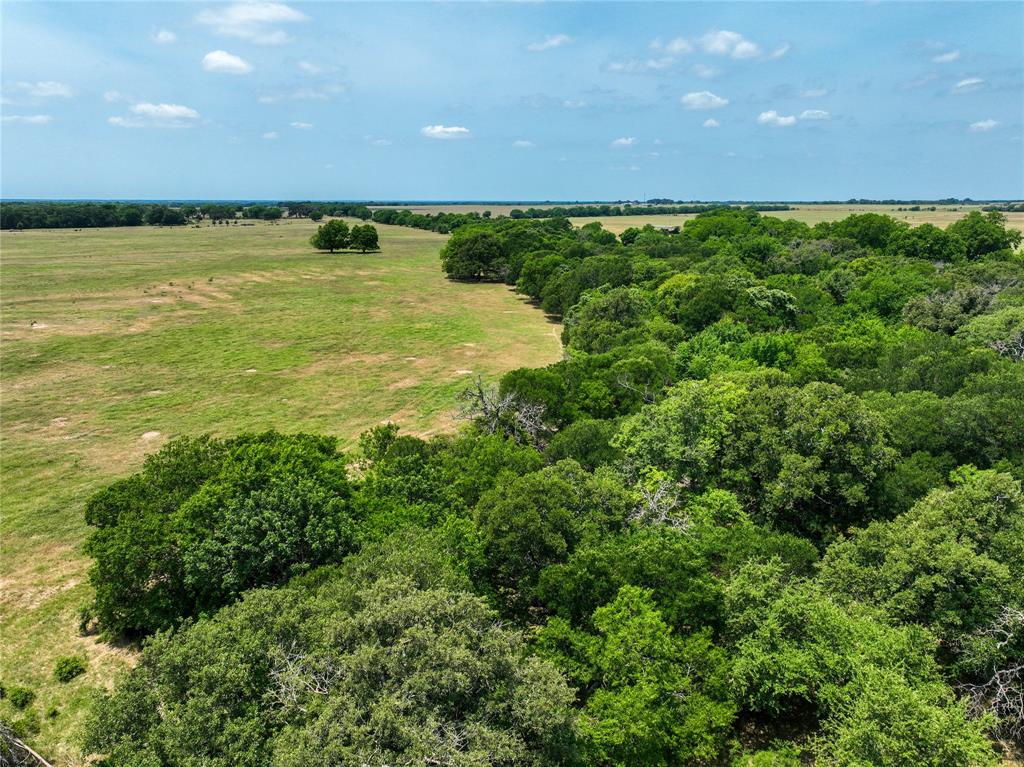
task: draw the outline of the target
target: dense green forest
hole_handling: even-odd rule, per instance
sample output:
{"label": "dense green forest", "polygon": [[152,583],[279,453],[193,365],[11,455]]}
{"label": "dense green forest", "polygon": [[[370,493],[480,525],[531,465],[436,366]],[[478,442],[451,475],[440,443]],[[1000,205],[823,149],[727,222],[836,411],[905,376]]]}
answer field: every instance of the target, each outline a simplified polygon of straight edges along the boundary
{"label": "dense green forest", "polygon": [[419,440],[388,424],[362,435],[358,450],[343,455],[333,437],[277,434],[177,439],[147,460],[143,470],[98,492],[86,507],[95,601],[83,613],[83,630],[144,642],[138,665],[95,702],[86,746],[108,765],[738,765],[990,765],[1022,744],[1024,669],[1024,258],[999,212],[970,214],[945,230],[868,213],[813,227],[737,209],[716,209],[688,221],[678,235],[646,227],[614,236],[595,223],[575,229],[565,219],[478,219],[455,230],[440,256],[452,279],[505,281],[563,320],[564,360],[545,368],[513,370],[494,385],[480,380],[461,397],[466,424],[458,435]]}

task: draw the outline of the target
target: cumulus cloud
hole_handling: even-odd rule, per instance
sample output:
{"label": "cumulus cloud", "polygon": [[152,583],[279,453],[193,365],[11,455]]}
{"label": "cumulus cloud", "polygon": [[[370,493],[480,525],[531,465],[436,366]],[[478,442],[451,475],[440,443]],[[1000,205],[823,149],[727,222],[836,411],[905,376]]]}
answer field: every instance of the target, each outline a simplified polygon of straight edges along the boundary
{"label": "cumulus cloud", "polygon": [[279,133],[275,131],[270,131],[262,134],[262,138],[266,140],[274,140],[279,138]]}
{"label": "cumulus cloud", "polygon": [[613,148],[627,148],[633,146],[637,141],[635,137],[621,137],[612,141],[610,145]]}
{"label": "cumulus cloud", "polygon": [[702,49],[707,53],[715,55],[724,55],[736,59],[747,59],[756,57],[761,54],[761,49],[757,44],[747,39],[739,33],[728,30],[719,30],[715,29],[708,32],[699,39],[699,43]]}
{"label": "cumulus cloud", "polygon": [[535,147],[534,142],[528,140],[520,139],[512,142],[512,146],[518,148],[531,148]]}
{"label": "cumulus cloud", "polygon": [[654,50],[662,50],[675,55],[690,53],[693,49],[693,44],[687,39],[683,37],[676,37],[664,43],[659,39],[652,41],[650,47]]}
{"label": "cumulus cloud", "polygon": [[543,41],[532,43],[526,46],[528,51],[537,52],[541,52],[561,47],[572,42],[572,38],[568,35],[560,33],[546,36]]}
{"label": "cumulus cloud", "polygon": [[800,91],[800,97],[809,99],[814,98],[819,98],[828,94],[828,90],[824,88],[814,88],[810,89],[807,89]]}
{"label": "cumulus cloud", "polygon": [[18,82],[14,84],[13,89],[30,97],[39,99],[56,97],[65,98],[70,98],[73,94],[72,89],[67,85],[63,83],[54,81],[41,81],[37,82]]}
{"label": "cumulus cloud", "polygon": [[709,118],[702,123],[703,128],[716,128],[720,127],[720,122],[713,118]]}
{"label": "cumulus cloud", "polygon": [[788,53],[792,46],[787,42],[773,50],[769,57],[771,59],[779,59],[783,57]]}
{"label": "cumulus cloud", "polygon": [[252,65],[240,57],[222,50],[216,50],[208,53],[202,58],[202,65],[205,70],[211,72],[240,75],[248,73],[252,71]]}
{"label": "cumulus cloud", "polygon": [[985,80],[977,77],[971,77],[960,80],[953,87],[953,91],[957,93],[964,93],[973,91],[978,89],[985,84]]}
{"label": "cumulus cloud", "polygon": [[165,29],[158,29],[152,36],[153,43],[162,44],[171,44],[177,41],[177,36],[173,31]]}
{"label": "cumulus cloud", "polygon": [[725,106],[729,103],[728,99],[719,96],[709,91],[703,91],[688,93],[681,97],[681,102],[686,109],[699,110],[710,110],[720,108]]}
{"label": "cumulus cloud", "polygon": [[307,21],[307,16],[285,4],[272,2],[238,2],[227,6],[214,9],[206,9],[200,12],[196,18],[199,23],[212,28],[216,33],[243,39],[260,44],[281,44],[291,41],[290,36],[282,30],[273,28],[277,25]]}
{"label": "cumulus cloud", "polygon": [[423,136],[433,139],[448,140],[470,138],[470,130],[461,126],[446,126],[442,124],[424,126],[420,131]]}
{"label": "cumulus cloud", "polygon": [[140,102],[133,105],[129,108],[130,116],[113,116],[107,119],[111,125],[129,128],[158,127],[171,128],[190,127],[200,118],[200,114],[195,110],[187,106],[176,104]]}
{"label": "cumulus cloud", "polygon": [[315,126],[313,124],[306,122],[295,121],[290,123],[290,127],[301,130],[308,130],[313,128]]}
{"label": "cumulus cloud", "polygon": [[823,110],[811,109],[809,110],[804,110],[799,117],[802,120],[818,121],[823,120],[830,120],[830,112]]}
{"label": "cumulus cloud", "polygon": [[951,63],[960,59],[961,53],[959,49],[955,49],[950,51],[936,55],[932,57],[932,62],[937,63]]}
{"label": "cumulus cloud", "polygon": [[992,118],[986,119],[969,124],[969,130],[973,132],[985,132],[993,130],[1001,124]]}
{"label": "cumulus cloud", "polygon": [[605,70],[609,72],[616,73],[633,74],[665,70],[673,66],[675,59],[669,55],[664,57],[643,59],[636,58],[618,61],[612,61],[605,65]]}
{"label": "cumulus cloud", "polygon": [[769,110],[759,114],[757,121],[759,124],[770,125],[776,127],[786,127],[794,125],[797,121],[796,117],[791,115],[787,116],[780,115],[776,110]]}
{"label": "cumulus cloud", "polygon": [[13,124],[42,125],[49,124],[52,120],[51,115],[41,114],[36,114],[32,115],[4,115],[0,120],[3,124]]}
{"label": "cumulus cloud", "polygon": [[161,103],[157,104],[142,102],[132,106],[130,111],[134,114],[155,119],[185,119],[194,120],[199,118],[199,114],[195,109],[182,105]]}

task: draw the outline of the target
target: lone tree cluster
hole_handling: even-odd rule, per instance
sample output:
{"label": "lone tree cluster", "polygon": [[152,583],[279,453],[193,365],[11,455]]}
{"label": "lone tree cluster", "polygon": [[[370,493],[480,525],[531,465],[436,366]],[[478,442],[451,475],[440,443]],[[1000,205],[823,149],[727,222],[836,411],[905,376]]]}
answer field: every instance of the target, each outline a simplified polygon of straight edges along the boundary
{"label": "lone tree cluster", "polygon": [[318,227],[317,231],[310,239],[310,243],[317,249],[333,252],[347,248],[356,249],[363,253],[379,249],[379,243],[377,230],[373,225],[367,224],[363,225],[357,224],[349,228],[345,221],[334,219]]}

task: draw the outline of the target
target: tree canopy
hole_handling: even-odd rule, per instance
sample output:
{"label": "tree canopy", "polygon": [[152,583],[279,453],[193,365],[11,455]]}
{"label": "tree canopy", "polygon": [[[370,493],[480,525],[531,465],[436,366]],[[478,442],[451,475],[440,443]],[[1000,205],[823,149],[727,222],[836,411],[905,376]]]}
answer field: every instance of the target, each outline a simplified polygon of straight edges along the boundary
{"label": "tree canopy", "polygon": [[[494,383],[478,380],[462,395],[464,424],[457,434],[420,439],[382,423],[344,455],[333,437],[270,434],[177,439],[148,459],[140,472],[100,490],[87,505],[95,619],[103,632],[144,642],[141,660],[93,708],[86,747],[115,765],[684,765],[916,765],[988,767],[1024,744],[1024,494],[1024,344],[1024,256],[999,212],[972,214],[946,229],[916,227],[874,213],[812,226],[734,208],[702,210],[676,233],[644,227],[616,238],[597,224],[578,228],[559,217],[428,216],[384,207],[357,218],[454,232],[441,252],[441,266],[453,280],[501,280],[561,319],[565,356],[548,367],[511,370]],[[295,215],[334,214],[325,203],[295,203]]]}

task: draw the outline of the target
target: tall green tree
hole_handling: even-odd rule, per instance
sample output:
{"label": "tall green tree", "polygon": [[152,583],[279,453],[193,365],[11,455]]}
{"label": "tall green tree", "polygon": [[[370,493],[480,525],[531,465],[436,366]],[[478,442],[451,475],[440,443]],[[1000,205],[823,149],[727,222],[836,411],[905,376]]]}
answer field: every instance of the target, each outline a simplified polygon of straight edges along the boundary
{"label": "tall green tree", "polygon": [[343,220],[334,219],[318,227],[317,231],[310,237],[310,244],[320,250],[326,250],[332,253],[338,250],[348,247],[350,234],[348,225]]}
{"label": "tall green tree", "polygon": [[370,250],[377,250],[379,246],[378,233],[375,227],[371,224],[353,225],[350,236],[350,246],[364,253]]}

